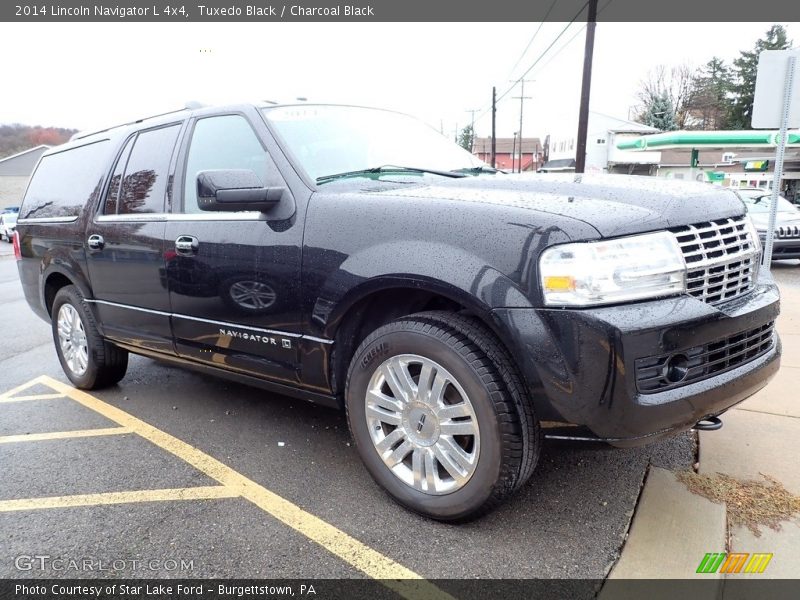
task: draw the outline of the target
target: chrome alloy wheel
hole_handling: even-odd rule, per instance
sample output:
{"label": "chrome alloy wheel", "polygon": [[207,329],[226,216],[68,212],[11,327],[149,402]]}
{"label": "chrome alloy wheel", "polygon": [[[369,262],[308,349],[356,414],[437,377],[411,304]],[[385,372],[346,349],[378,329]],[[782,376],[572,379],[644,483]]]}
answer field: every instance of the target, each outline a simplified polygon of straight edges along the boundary
{"label": "chrome alloy wheel", "polygon": [[480,437],[476,414],[468,396],[456,379],[439,364],[427,358],[412,354],[393,356],[382,363],[373,374],[368,385],[365,402],[367,424],[374,447],[385,464],[402,482],[426,494],[439,495],[453,492],[464,486],[475,472],[480,452]]}
{"label": "chrome alloy wheel", "polygon": [[257,281],[240,281],[233,284],[229,289],[229,293],[233,301],[240,306],[245,308],[257,310],[269,308],[276,301],[276,294],[272,288],[268,285]]}
{"label": "chrome alloy wheel", "polygon": [[88,345],[84,327],[78,312],[71,304],[63,304],[59,310],[57,320],[57,329],[62,355],[67,366],[74,375],[81,376],[86,372],[88,365]]}

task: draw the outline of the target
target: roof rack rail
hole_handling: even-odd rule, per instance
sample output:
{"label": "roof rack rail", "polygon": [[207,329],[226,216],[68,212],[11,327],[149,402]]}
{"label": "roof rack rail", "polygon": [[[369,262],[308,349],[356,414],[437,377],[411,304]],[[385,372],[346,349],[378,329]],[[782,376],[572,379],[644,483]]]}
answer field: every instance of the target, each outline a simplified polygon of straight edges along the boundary
{"label": "roof rack rail", "polygon": [[188,101],[183,108],[168,111],[145,117],[128,122],[97,130],[94,130],[86,132],[78,132],[71,137],[70,141],[81,139],[121,127],[141,123],[147,120],[180,112],[198,109],[207,106],[207,105],[197,101]]}

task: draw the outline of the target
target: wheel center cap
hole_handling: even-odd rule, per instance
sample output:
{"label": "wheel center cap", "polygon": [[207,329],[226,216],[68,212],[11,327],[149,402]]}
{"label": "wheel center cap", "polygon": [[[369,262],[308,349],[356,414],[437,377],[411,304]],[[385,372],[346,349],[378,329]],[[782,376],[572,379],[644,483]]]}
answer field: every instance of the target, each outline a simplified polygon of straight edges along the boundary
{"label": "wheel center cap", "polygon": [[411,402],[403,412],[403,427],[409,439],[414,443],[420,446],[431,446],[438,440],[440,432],[439,423],[438,419],[432,410],[426,404],[415,402]]}

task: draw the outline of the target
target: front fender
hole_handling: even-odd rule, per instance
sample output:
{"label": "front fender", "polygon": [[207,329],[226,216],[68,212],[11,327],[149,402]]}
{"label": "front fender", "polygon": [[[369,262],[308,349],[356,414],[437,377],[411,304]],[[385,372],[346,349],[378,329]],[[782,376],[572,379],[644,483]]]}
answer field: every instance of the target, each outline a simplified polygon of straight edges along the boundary
{"label": "front fender", "polygon": [[474,255],[461,248],[442,243],[413,240],[404,240],[383,243],[365,248],[345,259],[338,268],[330,272],[320,287],[318,296],[312,310],[312,323],[328,335],[349,309],[362,299],[375,292],[392,288],[416,288],[441,295],[480,313],[487,314],[496,306],[531,307],[528,298],[512,280]]}

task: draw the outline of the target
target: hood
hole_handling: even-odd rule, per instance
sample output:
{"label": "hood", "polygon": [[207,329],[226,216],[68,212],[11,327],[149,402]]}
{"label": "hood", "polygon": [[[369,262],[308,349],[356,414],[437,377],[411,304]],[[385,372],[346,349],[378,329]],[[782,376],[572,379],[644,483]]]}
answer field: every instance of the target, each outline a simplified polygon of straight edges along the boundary
{"label": "hood", "polygon": [[[800,210],[794,210],[796,211],[786,212],[781,211],[776,213],[776,227],[784,226],[795,227],[800,226]],[[768,228],[769,216],[769,212],[756,212],[750,211],[750,215],[757,229],[761,231],[766,231]]]}
{"label": "hood", "polygon": [[498,174],[438,181],[432,185],[397,188],[382,192],[397,197],[413,197],[505,205],[515,208],[560,215],[582,221],[592,226],[604,237],[641,233],[687,224],[740,215],[745,212],[742,201],[731,190],[701,183],[688,183],[652,177],[620,175],[540,174],[503,175]]}

